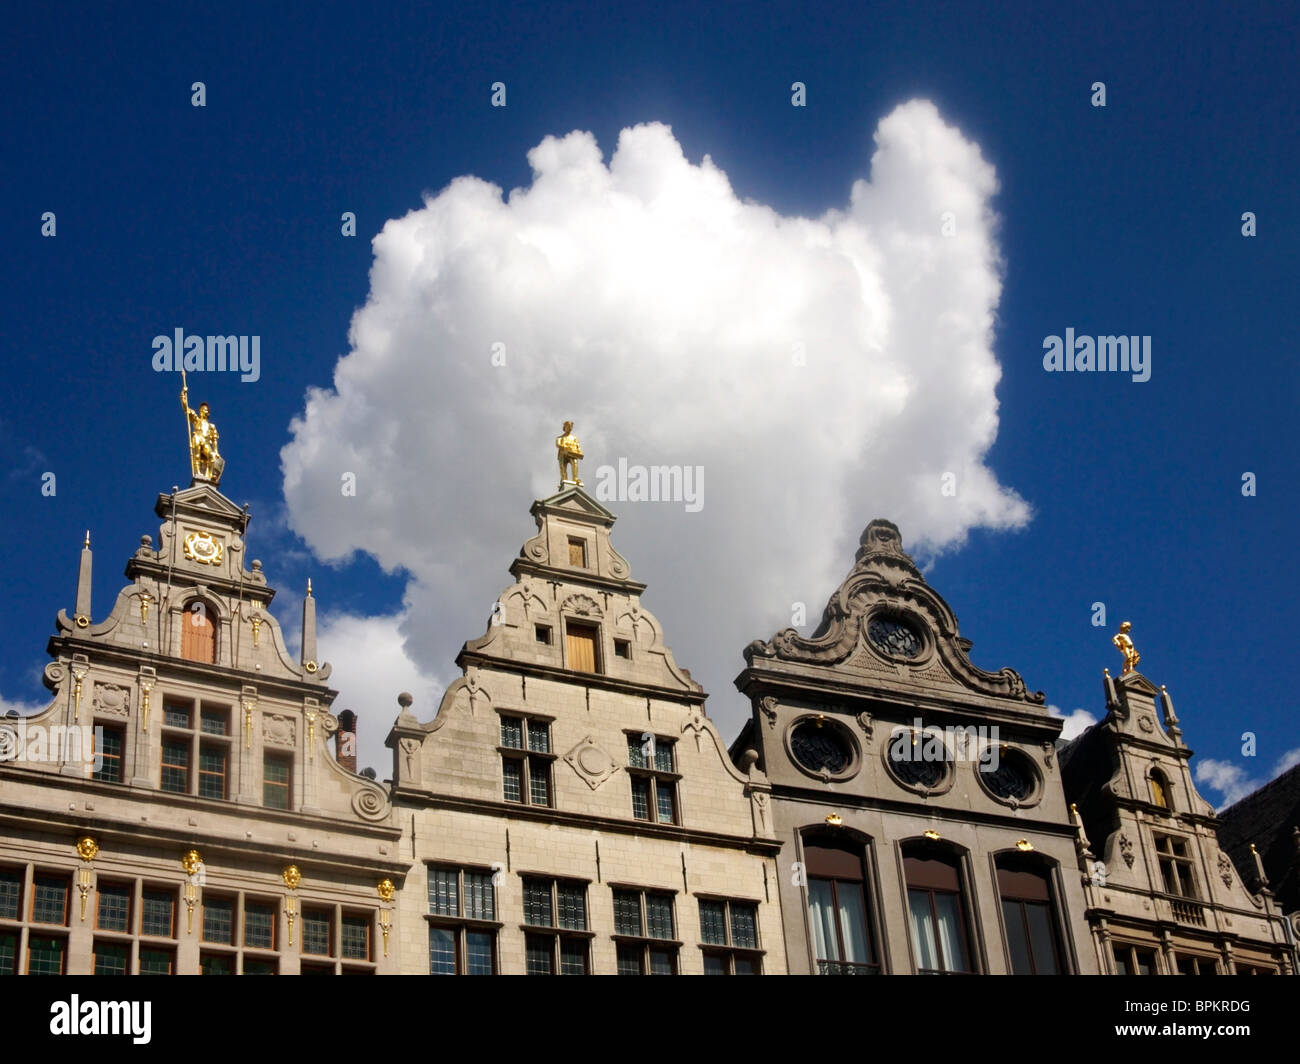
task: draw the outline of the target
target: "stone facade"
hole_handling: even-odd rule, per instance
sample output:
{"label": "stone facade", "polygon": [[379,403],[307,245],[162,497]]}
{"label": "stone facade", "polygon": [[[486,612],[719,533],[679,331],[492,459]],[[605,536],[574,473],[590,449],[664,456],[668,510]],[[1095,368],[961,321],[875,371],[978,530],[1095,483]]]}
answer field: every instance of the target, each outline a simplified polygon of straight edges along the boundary
{"label": "stone facade", "polygon": [[0,722],[9,754],[0,764],[0,971],[219,973],[396,972],[389,884],[400,885],[408,863],[398,859],[399,833],[386,789],[340,766],[333,747],[347,752],[356,739],[330,711],[329,666],[315,661],[315,603],[309,593],[303,612],[303,655],[294,662],[270,607],[274,595],[257,560],[244,567],[248,516],[208,483],[196,481],[189,489],[158,497],[155,511],[163,521],[158,549],[147,535],[125,568],[129,581],[104,619],[92,617],[90,537],[83,549],[75,612],[59,612],[44,677],[54,699],[36,716]]}
{"label": "stone facade", "polygon": [[[1121,974],[1293,974],[1294,952],[1282,911],[1267,888],[1252,894],[1218,841],[1219,818],[1194,787],[1187,746],[1168,693],[1134,670],[1115,678],[1105,674],[1106,717],[1060,751],[1066,789],[1077,808],[1090,845],[1083,862],[1087,921],[1103,972]],[[1267,886],[1261,865],[1254,880]]]}
{"label": "stone facade", "polygon": [[615,517],[575,484],[532,506],[538,529],[509,569],[516,582],[501,594],[484,636],[466,643],[457,659],[464,675],[449,686],[432,721],[422,723],[412,714],[408,695],[387,743],[394,750],[394,799],[404,823],[413,822],[415,865],[400,896],[403,971],[564,971],[785,972],[785,959],[776,883],[776,843],[761,775],[745,776],[728,761],[724,742],[704,711],[705,694],[667,648],[659,621],[640,604],[643,590],[609,540]]}
{"label": "stone facade", "polygon": [[1056,742],[1061,724],[1013,670],[976,669],[951,609],[922,577],[887,520],[868,525],[854,566],[810,638],[789,630],[748,646],[738,683],[754,712],[729,750],[705,711],[706,694],[677,661],[609,535],[616,518],[574,482],[531,506],[538,532],[524,544],[482,637],[465,643],[456,661],[462,671],[427,721],[404,694],[390,736],[393,778],[381,784],[356,773],[355,714],[334,711],[329,665],[317,660],[315,600],[308,585],[298,660],[289,653],[260,562],[245,563],[249,516],[199,476],[188,489],[157,497],[160,545],[143,536],[110,613],[92,614],[90,537],[83,547],[74,610],[59,612],[44,678],[53,700],[33,717],[0,719],[0,973],[715,973],[1112,972],[1134,967],[1154,971],[1295,972],[1293,940],[1252,843],[1260,832],[1285,900],[1292,899],[1297,863],[1274,820],[1293,822],[1296,769],[1233,815],[1231,849],[1248,874],[1219,849],[1214,812],[1196,793],[1172,703],[1137,672],[1106,680],[1107,718],[1069,745]]}
{"label": "stone facade", "polygon": [[1098,963],[1081,921],[1084,903],[1076,861],[1077,832],[1066,803],[1054,746],[1062,724],[1011,668],[988,674],[971,664],[953,612],[904,553],[896,526],[877,519],[864,531],[854,567],[828,604],[820,628],[808,639],[791,629],[750,645],[736,686],[753,701],[753,717],[731,748],[737,764],[770,780],[770,807],[781,849],[778,861],[785,935],[791,973],[859,974],[964,971],[996,974],[1014,971],[1094,973]]}

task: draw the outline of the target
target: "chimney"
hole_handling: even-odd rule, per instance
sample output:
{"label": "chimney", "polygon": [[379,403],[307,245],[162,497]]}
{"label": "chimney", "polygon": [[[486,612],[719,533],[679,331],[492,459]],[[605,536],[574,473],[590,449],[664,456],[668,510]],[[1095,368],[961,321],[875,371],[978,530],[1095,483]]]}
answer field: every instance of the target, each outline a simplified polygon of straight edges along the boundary
{"label": "chimney", "polygon": [[337,763],[349,772],[357,773],[357,753],[356,714],[350,710],[342,710],[338,716],[339,725],[335,737],[335,754]]}

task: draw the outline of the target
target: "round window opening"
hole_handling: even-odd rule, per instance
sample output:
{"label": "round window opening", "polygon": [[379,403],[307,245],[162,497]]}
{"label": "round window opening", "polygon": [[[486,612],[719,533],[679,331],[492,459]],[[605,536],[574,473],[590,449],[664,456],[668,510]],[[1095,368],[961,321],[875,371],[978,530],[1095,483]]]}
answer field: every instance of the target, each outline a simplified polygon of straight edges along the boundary
{"label": "round window opening", "polygon": [[1034,792],[1036,782],[1034,773],[1022,756],[1013,752],[1003,750],[995,767],[977,766],[984,784],[993,795],[1004,801],[1016,803],[1024,802],[1031,798]]}
{"label": "round window opening", "polygon": [[824,720],[807,720],[796,725],[790,734],[790,749],[798,763],[808,771],[817,774],[825,772],[831,775],[841,775],[849,769],[853,760],[853,750],[849,740],[838,725]]}
{"label": "round window opening", "polygon": [[913,625],[901,618],[884,615],[873,617],[868,623],[867,635],[870,642],[886,656],[908,660],[916,659],[924,647],[919,632]]}

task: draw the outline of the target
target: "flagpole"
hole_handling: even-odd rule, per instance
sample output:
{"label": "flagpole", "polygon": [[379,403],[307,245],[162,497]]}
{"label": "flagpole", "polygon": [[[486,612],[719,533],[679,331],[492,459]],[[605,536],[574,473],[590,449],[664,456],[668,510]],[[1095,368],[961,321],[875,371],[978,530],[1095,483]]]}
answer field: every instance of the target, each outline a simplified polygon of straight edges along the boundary
{"label": "flagpole", "polygon": [[192,442],[191,438],[192,434],[192,428],[190,422],[190,416],[187,398],[187,383],[185,370],[182,365],[181,369],[182,375],[182,390],[181,395],[183,410],[186,420],[186,442],[187,452],[191,457],[191,470],[193,476],[194,468]]}

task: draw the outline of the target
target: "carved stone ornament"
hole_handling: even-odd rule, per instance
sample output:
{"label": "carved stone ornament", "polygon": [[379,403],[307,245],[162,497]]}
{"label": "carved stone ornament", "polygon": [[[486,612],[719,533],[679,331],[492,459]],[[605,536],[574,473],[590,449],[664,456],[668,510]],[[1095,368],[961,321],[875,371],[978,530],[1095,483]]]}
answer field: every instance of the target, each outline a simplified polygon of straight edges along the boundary
{"label": "carved stone ornament", "polygon": [[389,812],[389,802],[385,792],[376,787],[365,787],[354,793],[351,804],[355,813],[363,819],[371,821],[383,820]]}
{"label": "carved stone ornament", "polygon": [[292,717],[281,714],[264,713],[262,719],[263,738],[264,742],[271,745],[292,747],[296,745],[296,722]]}
{"label": "carved stone ornament", "polygon": [[587,736],[564,756],[564,760],[575,772],[594,791],[617,771],[619,766],[612,756],[596,744],[592,736]]}
{"label": "carved stone ornament", "polygon": [[1121,855],[1129,869],[1133,866],[1135,859],[1133,843],[1126,834],[1121,834],[1119,841]]}
{"label": "carved stone ornament", "polygon": [[581,616],[588,616],[598,618],[602,616],[602,610],[598,603],[589,596],[582,594],[574,594],[565,599],[561,605],[561,611],[575,614]]}
{"label": "carved stone ornament", "polygon": [[126,688],[111,684],[102,684],[96,683],[93,702],[95,711],[98,715],[123,718],[127,717],[129,704],[129,694]]}
{"label": "carved stone ornament", "polygon": [[1226,855],[1220,852],[1218,859],[1218,865],[1219,873],[1225,887],[1230,887],[1232,882],[1232,863]]}
{"label": "carved stone ornament", "polygon": [[1146,733],[1152,733],[1155,729],[1154,721],[1147,715],[1143,715],[1138,718],[1138,723],[1141,730]]}

